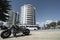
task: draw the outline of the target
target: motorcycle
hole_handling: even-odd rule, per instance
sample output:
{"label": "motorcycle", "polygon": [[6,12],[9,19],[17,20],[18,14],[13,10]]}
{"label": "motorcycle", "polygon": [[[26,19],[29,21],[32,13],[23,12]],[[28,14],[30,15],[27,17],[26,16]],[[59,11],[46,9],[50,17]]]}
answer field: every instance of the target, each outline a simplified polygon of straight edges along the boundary
{"label": "motorcycle", "polygon": [[23,26],[18,27],[20,26],[14,26],[13,24],[13,26],[5,30],[1,33],[1,38],[7,38],[13,33],[14,38],[18,32],[19,34],[21,32],[25,35],[29,35],[30,34],[30,30]]}

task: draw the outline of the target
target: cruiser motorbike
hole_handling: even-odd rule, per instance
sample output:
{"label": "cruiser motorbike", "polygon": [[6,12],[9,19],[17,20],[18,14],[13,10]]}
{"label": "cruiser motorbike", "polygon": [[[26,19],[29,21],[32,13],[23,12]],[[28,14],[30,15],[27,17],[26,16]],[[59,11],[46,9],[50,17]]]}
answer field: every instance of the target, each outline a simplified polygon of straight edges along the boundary
{"label": "cruiser motorbike", "polygon": [[18,27],[20,26],[13,26],[9,28],[3,31],[2,30],[1,37],[2,38],[7,38],[13,33],[14,38],[16,35],[17,34],[22,32],[24,35],[29,35],[30,34],[30,30],[23,26]]}

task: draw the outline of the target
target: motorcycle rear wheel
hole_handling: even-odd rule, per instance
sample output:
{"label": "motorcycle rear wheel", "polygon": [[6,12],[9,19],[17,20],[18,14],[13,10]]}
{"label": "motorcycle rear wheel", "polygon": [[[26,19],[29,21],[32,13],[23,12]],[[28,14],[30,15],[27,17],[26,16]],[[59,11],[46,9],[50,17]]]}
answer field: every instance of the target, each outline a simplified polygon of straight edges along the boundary
{"label": "motorcycle rear wheel", "polygon": [[1,33],[1,38],[7,38],[11,35],[11,31],[10,30],[6,30]]}

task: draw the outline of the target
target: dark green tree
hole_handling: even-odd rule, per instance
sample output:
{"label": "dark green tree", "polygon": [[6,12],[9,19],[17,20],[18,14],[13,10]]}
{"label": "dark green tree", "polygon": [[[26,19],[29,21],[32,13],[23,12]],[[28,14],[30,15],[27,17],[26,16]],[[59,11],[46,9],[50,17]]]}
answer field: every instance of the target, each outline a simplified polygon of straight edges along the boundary
{"label": "dark green tree", "polygon": [[49,24],[45,24],[47,25],[47,29],[48,29],[52,26]]}
{"label": "dark green tree", "polygon": [[8,10],[10,10],[10,7],[9,2],[11,1],[5,0],[0,0],[0,20],[5,21],[7,20],[6,17],[9,17],[3,13],[8,13],[7,9]]}
{"label": "dark green tree", "polygon": [[60,21],[59,22],[58,20],[57,25],[60,25]]}
{"label": "dark green tree", "polygon": [[52,27],[55,29],[56,27],[56,22],[51,22],[50,25]]}

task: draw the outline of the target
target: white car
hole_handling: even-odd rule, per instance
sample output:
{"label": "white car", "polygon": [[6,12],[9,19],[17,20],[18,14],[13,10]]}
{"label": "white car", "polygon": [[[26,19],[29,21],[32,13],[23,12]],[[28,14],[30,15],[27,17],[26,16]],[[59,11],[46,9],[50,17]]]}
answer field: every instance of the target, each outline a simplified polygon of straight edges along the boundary
{"label": "white car", "polygon": [[26,27],[30,30],[38,30],[37,27]]}

